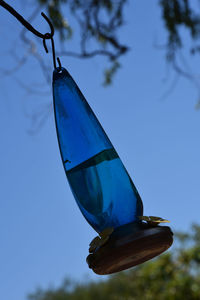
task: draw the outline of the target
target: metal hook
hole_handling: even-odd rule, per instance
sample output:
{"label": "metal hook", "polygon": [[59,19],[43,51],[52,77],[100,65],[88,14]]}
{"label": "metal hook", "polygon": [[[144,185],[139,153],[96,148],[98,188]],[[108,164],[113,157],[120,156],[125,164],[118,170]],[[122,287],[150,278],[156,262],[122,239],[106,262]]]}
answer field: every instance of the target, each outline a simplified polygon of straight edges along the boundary
{"label": "metal hook", "polygon": [[[56,68],[55,49],[53,38],[54,34],[54,29],[53,25],[50,20],[43,12],[41,13],[42,17],[46,20],[50,27],[51,32],[43,34],[38,31],[27,21],[12,7],[4,1],[2,0],[0,0],[0,5],[6,9],[8,11],[25,27],[35,35],[43,39],[43,45],[45,49],[45,50],[48,54],[48,50],[46,45],[46,41],[47,39],[51,39],[52,49],[53,60],[54,68]],[[59,68],[61,68],[61,64],[59,58],[57,58],[59,66]]]}
{"label": "metal hook", "polygon": [[[51,31],[50,33],[46,33],[44,36],[43,41],[43,45],[46,52],[47,53],[48,53],[48,49],[46,43],[46,39],[51,39],[52,50],[53,62],[55,70],[57,68],[56,66],[56,62],[55,47],[53,38],[54,34],[54,28],[51,22],[47,16],[42,12],[41,14],[45,19],[48,23],[50,27]],[[61,69],[61,63],[59,58],[57,57],[58,64],[60,69]]]}
{"label": "metal hook", "polygon": [[[56,63],[55,47],[53,37],[52,35],[50,38],[51,39],[52,51],[53,60],[54,68],[55,69],[57,68]],[[48,53],[48,49],[46,44],[46,40],[47,39],[43,38],[43,45],[46,52],[47,53]],[[61,69],[62,66],[61,65],[60,59],[57,57],[58,65],[59,65],[59,69]],[[45,34],[48,35],[48,34],[49,33]]]}
{"label": "metal hook", "polygon": [[50,27],[51,31],[51,33],[46,33],[44,36],[45,39],[48,39],[53,37],[54,35],[54,28],[49,18],[42,12],[41,13],[42,17],[46,20]]}

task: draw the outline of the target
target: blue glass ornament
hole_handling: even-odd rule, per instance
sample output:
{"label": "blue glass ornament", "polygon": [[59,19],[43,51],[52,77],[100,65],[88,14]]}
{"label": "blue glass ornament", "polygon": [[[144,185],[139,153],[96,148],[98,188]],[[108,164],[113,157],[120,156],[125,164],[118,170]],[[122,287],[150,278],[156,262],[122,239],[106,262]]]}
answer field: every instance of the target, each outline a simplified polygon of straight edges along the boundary
{"label": "blue glass ornament", "polygon": [[138,217],[143,215],[143,207],[141,199],[134,185],[123,164],[113,146],[80,90],[66,69],[62,68],[56,68],[53,74],[53,89],[55,117],[59,144],[62,159],[67,177],[72,191],[78,205],[82,213],[91,226],[98,232],[108,227],[118,227],[125,224],[133,222],[139,222]]}

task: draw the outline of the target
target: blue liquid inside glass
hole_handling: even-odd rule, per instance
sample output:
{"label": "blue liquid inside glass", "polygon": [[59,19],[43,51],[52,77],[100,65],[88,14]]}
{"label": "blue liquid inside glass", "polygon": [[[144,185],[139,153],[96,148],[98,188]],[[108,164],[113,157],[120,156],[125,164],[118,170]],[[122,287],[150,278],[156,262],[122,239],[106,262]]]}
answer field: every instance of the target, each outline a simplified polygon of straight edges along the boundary
{"label": "blue liquid inside glass", "polygon": [[117,227],[132,222],[138,222],[138,216],[143,215],[143,207],[141,199],[132,181],[119,157],[106,134],[75,82],[65,68],[60,70],[56,69],[53,75],[53,88],[55,117],[59,144],[62,159],[68,180],[72,191],[78,205],[85,218],[94,229],[99,232],[108,227]]}

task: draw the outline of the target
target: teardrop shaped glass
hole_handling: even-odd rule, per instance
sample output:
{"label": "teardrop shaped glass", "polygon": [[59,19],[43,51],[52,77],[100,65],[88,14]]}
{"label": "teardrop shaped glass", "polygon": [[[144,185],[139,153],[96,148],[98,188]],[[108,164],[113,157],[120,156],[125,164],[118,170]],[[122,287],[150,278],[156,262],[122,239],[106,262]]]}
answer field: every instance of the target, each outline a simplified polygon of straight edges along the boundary
{"label": "teardrop shaped glass", "polygon": [[61,155],[67,177],[72,191],[78,205],[82,213],[91,226],[98,232],[108,227],[118,227],[125,224],[133,222],[138,222],[138,216],[142,216],[143,212],[143,207],[141,199],[134,185],[123,164],[110,141],[92,110],[76,84],[66,69],[63,68],[54,70],[53,77],[53,86],[54,108],[57,133]]}

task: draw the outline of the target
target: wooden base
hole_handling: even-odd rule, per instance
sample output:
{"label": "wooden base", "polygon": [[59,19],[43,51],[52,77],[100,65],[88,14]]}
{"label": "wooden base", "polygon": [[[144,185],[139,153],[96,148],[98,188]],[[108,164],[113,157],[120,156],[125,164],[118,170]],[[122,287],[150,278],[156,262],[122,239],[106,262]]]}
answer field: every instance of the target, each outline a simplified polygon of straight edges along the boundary
{"label": "wooden base", "polygon": [[124,270],[142,263],[149,260],[165,251],[172,245],[173,241],[173,234],[169,227],[163,226],[149,227],[147,224],[143,223],[137,226],[132,223],[120,227],[115,230],[111,235],[109,239],[106,244],[97,249],[93,254],[89,254],[87,258],[87,262],[89,266],[96,274],[103,275],[110,274]]}

